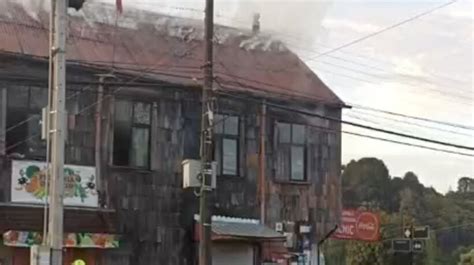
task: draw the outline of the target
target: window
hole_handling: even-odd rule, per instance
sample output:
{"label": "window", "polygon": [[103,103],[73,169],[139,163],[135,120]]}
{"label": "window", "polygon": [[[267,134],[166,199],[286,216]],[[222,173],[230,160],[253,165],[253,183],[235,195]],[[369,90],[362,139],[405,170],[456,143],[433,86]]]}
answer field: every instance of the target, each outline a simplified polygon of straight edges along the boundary
{"label": "window", "polygon": [[215,120],[215,150],[214,157],[218,164],[218,175],[238,176],[239,172],[239,117],[230,115],[216,115]]}
{"label": "window", "polygon": [[120,100],[115,102],[115,114],[113,156],[113,161],[114,165],[123,166],[128,166],[142,168],[149,168],[150,156],[151,104],[139,102],[122,101]]}
{"label": "window", "polygon": [[41,109],[47,105],[47,89],[36,87],[29,87],[21,86],[8,89],[7,94],[7,109],[6,148],[7,153],[18,153],[24,155],[28,158],[39,159],[44,159],[46,155],[46,142],[41,140]]}
{"label": "window", "polygon": [[284,177],[288,176],[290,181],[306,181],[306,127],[303,125],[284,123],[277,123],[276,129],[277,131],[278,151],[278,163],[283,164],[278,166],[282,170],[278,173]]}

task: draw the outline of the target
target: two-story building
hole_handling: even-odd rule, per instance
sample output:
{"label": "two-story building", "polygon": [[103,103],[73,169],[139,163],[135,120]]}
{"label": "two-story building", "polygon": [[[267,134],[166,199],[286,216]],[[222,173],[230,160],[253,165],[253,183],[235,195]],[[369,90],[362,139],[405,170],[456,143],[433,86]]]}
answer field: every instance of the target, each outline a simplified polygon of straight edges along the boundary
{"label": "two-story building", "polygon": [[[126,10],[115,23],[115,10],[112,6],[87,2],[81,11],[70,11],[67,47],[67,123],[68,129],[65,156],[65,265],[82,258],[87,264],[128,265],[170,264],[188,265],[196,264],[197,238],[195,231],[199,202],[193,189],[183,189],[183,160],[199,158],[203,40],[202,21],[173,17],[135,9]],[[217,184],[212,198],[214,264],[259,264],[264,261],[285,263],[314,248],[315,242],[337,222],[340,209],[341,126],[338,122],[344,103],[292,52],[281,42],[261,32],[216,26],[214,45],[215,50],[216,128],[214,157],[217,164]],[[40,6],[27,8],[12,1],[0,1],[0,132],[0,265],[29,265],[29,247],[43,242],[47,175],[46,144],[41,137],[41,112],[48,102],[48,12]]]}

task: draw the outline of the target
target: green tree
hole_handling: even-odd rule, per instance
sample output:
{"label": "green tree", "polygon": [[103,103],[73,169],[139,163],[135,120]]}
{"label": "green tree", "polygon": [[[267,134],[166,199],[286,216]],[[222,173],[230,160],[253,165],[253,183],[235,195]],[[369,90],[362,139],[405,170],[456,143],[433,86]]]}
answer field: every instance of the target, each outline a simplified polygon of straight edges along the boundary
{"label": "green tree", "polygon": [[463,177],[458,180],[458,185],[457,192],[461,193],[474,192],[474,179],[472,178],[467,177]]}
{"label": "green tree", "polygon": [[460,255],[460,260],[458,264],[459,265],[474,265],[474,249],[472,249],[468,252]]}
{"label": "green tree", "polygon": [[376,202],[378,204],[382,207],[386,206],[389,197],[388,190],[390,179],[388,170],[383,161],[375,158],[364,158],[357,161],[352,161],[348,163],[342,175],[344,203],[346,207],[356,207],[366,203]]}

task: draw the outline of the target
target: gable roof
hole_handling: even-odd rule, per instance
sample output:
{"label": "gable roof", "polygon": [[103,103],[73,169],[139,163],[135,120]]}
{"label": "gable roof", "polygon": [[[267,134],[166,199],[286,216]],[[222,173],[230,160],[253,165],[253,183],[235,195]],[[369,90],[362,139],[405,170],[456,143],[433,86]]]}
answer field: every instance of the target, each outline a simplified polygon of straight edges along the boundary
{"label": "gable roof", "polygon": [[[92,2],[87,2],[80,12],[69,10],[70,15],[67,48],[67,59],[71,62],[92,66],[114,67],[118,71],[139,74],[173,83],[199,85],[202,78],[201,68],[204,48],[203,44],[203,21],[174,17],[137,9],[128,9],[116,20],[114,6]],[[314,72],[281,42],[261,33],[256,35],[248,31],[216,25],[214,43],[214,69],[216,80],[224,89],[257,93],[267,96],[296,98],[338,106],[344,106],[343,102],[320,80]],[[12,0],[0,0],[0,51],[22,55],[47,58],[48,54],[48,35],[49,13],[39,6],[30,10]]]}

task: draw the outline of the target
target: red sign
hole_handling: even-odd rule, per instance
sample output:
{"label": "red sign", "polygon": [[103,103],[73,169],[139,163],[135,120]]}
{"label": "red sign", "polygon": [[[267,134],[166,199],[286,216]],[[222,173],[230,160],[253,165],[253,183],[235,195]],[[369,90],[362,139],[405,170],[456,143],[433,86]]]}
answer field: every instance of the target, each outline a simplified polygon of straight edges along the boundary
{"label": "red sign", "polygon": [[379,214],[371,212],[354,210],[342,210],[341,223],[337,231],[333,234],[332,238],[339,239],[347,240],[370,241],[378,241],[380,238],[380,218]]}

